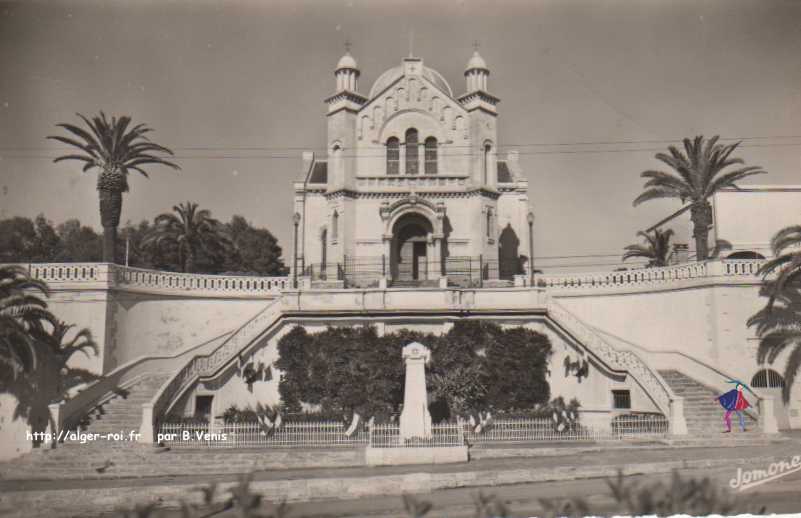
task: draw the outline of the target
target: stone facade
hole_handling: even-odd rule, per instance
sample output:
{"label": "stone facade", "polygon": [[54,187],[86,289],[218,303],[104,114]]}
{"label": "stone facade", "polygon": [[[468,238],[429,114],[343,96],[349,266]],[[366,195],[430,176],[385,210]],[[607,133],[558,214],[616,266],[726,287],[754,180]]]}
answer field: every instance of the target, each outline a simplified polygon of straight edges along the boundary
{"label": "stone facade", "polygon": [[326,156],[304,153],[302,171],[294,187],[298,245],[296,260],[291,261],[301,275],[308,275],[318,280],[340,279],[342,267],[369,270],[390,280],[415,281],[435,280],[442,276],[449,260],[464,257],[480,257],[483,264],[498,264],[496,277],[511,281],[514,274],[523,273],[528,261],[529,237],[527,218],[529,213],[528,184],[520,169],[516,152],[502,158],[497,155],[498,98],[487,92],[489,70],[477,51],[466,68],[466,93],[457,97],[439,72],[425,66],[422,58],[410,57],[380,75],[366,97],[358,93],[359,70],[350,53],[343,57],[335,70],[336,92],[328,99]]}

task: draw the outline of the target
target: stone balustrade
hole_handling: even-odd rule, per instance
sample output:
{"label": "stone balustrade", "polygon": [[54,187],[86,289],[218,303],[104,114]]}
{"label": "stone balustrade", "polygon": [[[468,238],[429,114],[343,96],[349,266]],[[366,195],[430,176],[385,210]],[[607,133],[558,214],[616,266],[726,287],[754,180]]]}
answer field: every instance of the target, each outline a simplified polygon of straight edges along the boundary
{"label": "stone balustrade", "polygon": [[[28,268],[33,277],[43,280],[56,289],[60,287],[93,289],[104,288],[150,293],[179,294],[202,296],[273,298],[283,291],[292,289],[292,280],[289,276],[273,277],[193,274],[148,270],[104,263],[33,263],[22,265]],[[725,260],[697,263],[687,263],[658,268],[647,268],[610,272],[554,274],[536,274],[536,286],[557,291],[609,290],[635,288],[664,288],[715,279],[727,279],[733,282],[760,282],[758,272],[765,260]],[[403,178],[383,177],[394,180]]]}
{"label": "stone balustrade", "polygon": [[418,176],[399,175],[395,176],[367,176],[357,177],[356,182],[357,189],[399,189],[407,191],[411,188],[425,189],[432,188],[441,188],[464,187],[467,185],[468,178],[464,176],[432,175],[428,176]]}
{"label": "stone balustrade", "polygon": [[176,292],[194,295],[204,295],[252,296],[257,297],[267,295],[276,296],[282,291],[291,287],[291,279],[287,277],[267,277],[191,274],[171,272],[165,272],[118,266],[114,266],[114,285],[119,288],[123,288],[133,291],[176,293]]}
{"label": "stone balustrade", "polygon": [[105,263],[32,263],[20,265],[29,270],[31,276],[46,282],[53,289],[112,289],[148,293],[173,295],[177,294],[206,297],[276,298],[283,290],[291,288],[292,280],[288,276],[268,277],[237,275],[214,275],[159,271],[135,268]]}
{"label": "stone balustrade", "polygon": [[622,271],[590,273],[542,274],[536,276],[537,286],[559,290],[592,290],[599,289],[667,287],[684,284],[688,281],[728,277],[739,282],[760,282],[757,273],[765,260],[723,260],[681,264],[656,268],[645,268]]}

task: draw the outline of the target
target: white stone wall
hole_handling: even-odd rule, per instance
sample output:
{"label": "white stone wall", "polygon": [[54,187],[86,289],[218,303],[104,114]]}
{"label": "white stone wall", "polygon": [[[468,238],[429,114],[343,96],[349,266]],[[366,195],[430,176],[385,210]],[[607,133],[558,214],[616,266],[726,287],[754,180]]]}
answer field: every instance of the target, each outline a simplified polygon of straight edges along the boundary
{"label": "white stone wall", "polygon": [[728,241],[734,250],[750,250],[760,253],[766,257],[771,257],[770,241],[777,231],[789,226],[801,224],[801,186],[745,186],[740,190],[726,190],[716,193],[712,199],[714,224],[711,242],[715,243],[715,239]]}

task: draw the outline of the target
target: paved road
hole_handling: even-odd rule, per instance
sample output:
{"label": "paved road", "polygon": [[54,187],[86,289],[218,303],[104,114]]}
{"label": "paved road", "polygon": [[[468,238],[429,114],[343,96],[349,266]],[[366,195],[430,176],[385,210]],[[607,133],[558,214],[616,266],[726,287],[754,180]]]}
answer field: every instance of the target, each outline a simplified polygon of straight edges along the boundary
{"label": "paved road", "polygon": [[[419,495],[418,499],[431,502],[434,506],[428,517],[433,518],[471,518],[475,516],[474,497],[480,492],[486,495],[494,495],[503,501],[515,517],[542,516],[543,509],[539,502],[540,498],[560,500],[564,498],[577,497],[585,498],[591,511],[599,514],[620,512],[610,494],[606,481],[601,479],[593,479],[567,482],[553,482],[494,487],[446,490],[427,495]],[[394,498],[373,498],[349,501],[303,503],[292,507],[291,517],[351,517],[374,518],[406,517],[401,499]],[[766,513],[796,513],[801,511],[801,474],[797,473],[780,480],[744,492],[739,495],[742,502],[757,507],[766,506]],[[724,488],[734,474],[727,470],[723,472],[693,472],[694,477],[709,476]],[[660,480],[667,481],[669,477],[657,475],[629,477],[628,480],[644,483]]]}
{"label": "paved road", "polygon": [[[419,500],[433,503],[433,509],[427,514],[426,518],[472,518],[476,515],[473,500],[479,493],[496,496],[505,504],[514,517],[542,516],[543,508],[538,499],[557,500],[580,496],[589,504],[591,512],[602,514],[613,514],[621,511],[612,499],[605,479],[590,479],[565,482],[549,482],[477,488],[464,488],[440,491],[429,494],[414,496]],[[406,518],[401,497],[373,497],[354,500],[323,501],[291,504],[289,517],[294,518],[344,518],[349,517],[372,518]],[[763,505],[767,513],[801,513],[801,472],[796,472],[779,479],[736,494],[743,504],[754,507],[750,509],[740,508],[738,512],[754,511]],[[728,488],[729,481],[736,476],[736,471],[729,469],[719,470],[695,470],[682,474],[688,477],[698,478],[709,477],[721,488]],[[640,475],[627,477],[627,481],[643,484],[659,481],[668,482],[670,475]],[[232,511],[216,514],[219,518],[232,518],[238,515]],[[271,509],[272,504],[265,504],[264,511]]]}

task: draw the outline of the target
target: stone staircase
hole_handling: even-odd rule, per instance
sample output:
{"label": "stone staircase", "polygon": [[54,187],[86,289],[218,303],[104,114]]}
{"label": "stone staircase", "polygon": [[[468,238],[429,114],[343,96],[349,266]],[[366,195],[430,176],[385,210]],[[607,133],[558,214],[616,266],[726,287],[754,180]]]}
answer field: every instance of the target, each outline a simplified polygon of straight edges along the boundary
{"label": "stone staircase", "polygon": [[[731,436],[740,439],[750,438],[755,439],[764,437],[755,418],[755,411],[751,407],[745,414],[746,432],[742,432],[739,427],[739,419],[736,414],[732,414],[732,432],[728,434],[721,433],[726,429],[723,420],[725,411],[714,398],[720,394],[699,382],[675,370],[658,370],[659,373],[674,392],[684,398],[685,417],[689,436],[693,437],[704,436],[726,437]],[[754,408],[758,402],[746,395],[750,403]]]}
{"label": "stone staircase", "polygon": [[[173,450],[153,444],[146,444],[130,440],[129,431],[139,432],[142,418],[142,404],[151,401],[158,390],[172,375],[168,373],[146,375],[103,404],[93,409],[80,427],[82,433],[100,434],[101,438],[83,443],[72,441],[62,442],[54,449],[48,447],[38,448],[29,453],[6,462],[0,462],[0,480],[49,480],[131,478],[196,474],[233,474],[264,470],[298,468],[354,466],[364,465],[363,448],[340,448],[311,450],[275,449],[249,450],[224,449],[216,450]],[[121,440],[107,438],[107,434],[121,434]]]}
{"label": "stone staircase", "polygon": [[171,373],[159,373],[144,376],[131,386],[120,390],[116,395],[103,404],[93,409],[88,416],[88,423],[81,427],[87,432],[105,435],[111,433],[127,433],[131,431],[139,432],[142,418],[142,404],[150,402],[160,388],[172,375]]}

